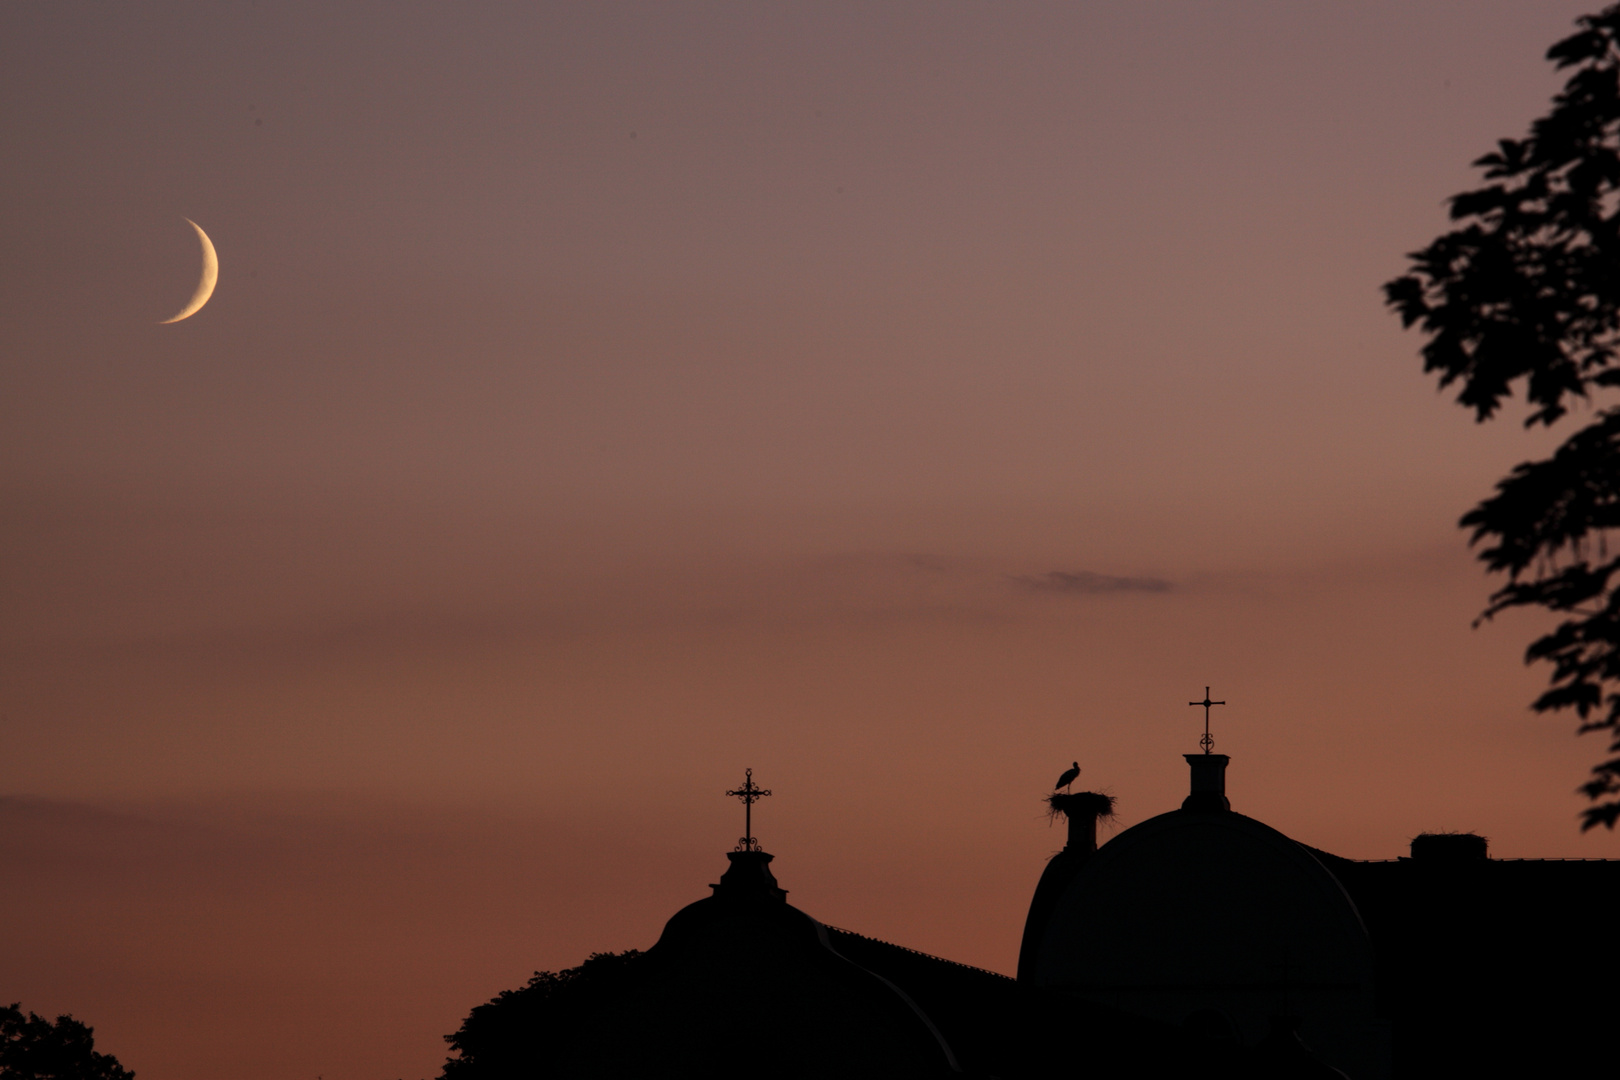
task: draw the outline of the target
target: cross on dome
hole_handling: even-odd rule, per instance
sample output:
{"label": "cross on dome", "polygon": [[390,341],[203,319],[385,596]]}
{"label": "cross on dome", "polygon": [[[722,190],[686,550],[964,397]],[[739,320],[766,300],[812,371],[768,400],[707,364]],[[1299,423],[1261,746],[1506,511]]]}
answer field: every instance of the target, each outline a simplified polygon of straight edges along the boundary
{"label": "cross on dome", "polygon": [[742,787],[726,792],[726,796],[739,798],[745,806],[745,836],[738,842],[737,851],[758,851],[762,850],[756,838],[752,835],[751,820],[751,812],[753,803],[772,794],[771,790],[759,788],[752,780],[752,769],[745,769],[745,783]]}
{"label": "cross on dome", "polygon": [[1211,701],[1210,696],[1210,687],[1206,686],[1205,698],[1201,701],[1194,701],[1189,703],[1190,706],[1203,706],[1205,710],[1205,718],[1204,733],[1200,741],[1204,754],[1211,754],[1214,742],[1209,730],[1210,712],[1210,706],[1227,704],[1223,701]]}

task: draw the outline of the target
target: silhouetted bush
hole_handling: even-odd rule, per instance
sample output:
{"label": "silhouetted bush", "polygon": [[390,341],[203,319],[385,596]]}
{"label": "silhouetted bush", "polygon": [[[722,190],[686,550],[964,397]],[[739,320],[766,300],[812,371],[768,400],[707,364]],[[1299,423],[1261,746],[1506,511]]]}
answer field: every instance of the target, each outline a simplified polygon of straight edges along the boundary
{"label": "silhouetted bush", "polygon": [[67,1015],[58,1016],[54,1023],[31,1012],[25,1017],[16,1002],[0,1010],[0,1080],[134,1080],[135,1073],[122,1067],[115,1056],[94,1051],[93,1029]]}
{"label": "silhouetted bush", "polygon": [[596,1020],[608,1010],[634,970],[643,960],[645,954],[632,949],[623,953],[593,953],[582,965],[559,972],[537,972],[522,989],[504,991],[492,1000],[473,1009],[457,1032],[444,1037],[458,1056],[447,1059],[441,1075],[442,1080],[534,1080],[554,1074],[585,1032],[596,1029]]}

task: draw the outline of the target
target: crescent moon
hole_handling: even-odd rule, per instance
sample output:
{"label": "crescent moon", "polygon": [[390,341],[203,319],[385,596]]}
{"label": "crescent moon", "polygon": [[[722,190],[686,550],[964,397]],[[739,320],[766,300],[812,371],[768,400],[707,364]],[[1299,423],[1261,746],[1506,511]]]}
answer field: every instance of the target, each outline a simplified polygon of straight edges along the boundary
{"label": "crescent moon", "polygon": [[179,313],[168,319],[160,321],[159,325],[174,323],[190,317],[203,307],[209,300],[217,284],[219,265],[216,251],[211,241],[202,228],[188,218],[188,222],[195,229],[201,244],[203,260],[201,276],[195,292],[188,303]]}

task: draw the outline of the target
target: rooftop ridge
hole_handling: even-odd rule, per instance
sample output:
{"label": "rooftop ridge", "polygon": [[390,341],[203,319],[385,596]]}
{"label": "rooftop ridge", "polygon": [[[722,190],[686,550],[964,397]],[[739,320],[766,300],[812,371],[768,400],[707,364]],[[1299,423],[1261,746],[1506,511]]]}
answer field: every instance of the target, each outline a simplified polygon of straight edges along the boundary
{"label": "rooftop ridge", "polygon": [[[1494,863],[1620,863],[1620,859],[1597,857],[1502,858],[1493,856],[1484,861]],[[1413,861],[1409,856],[1381,859],[1351,859],[1340,856],[1334,856],[1342,861],[1359,865],[1404,863]]]}
{"label": "rooftop ridge", "polygon": [[1016,982],[1013,978],[1002,973],[952,960],[851,931],[824,923],[825,928],[829,931],[870,942],[937,962],[979,973],[989,975],[1011,982]]}

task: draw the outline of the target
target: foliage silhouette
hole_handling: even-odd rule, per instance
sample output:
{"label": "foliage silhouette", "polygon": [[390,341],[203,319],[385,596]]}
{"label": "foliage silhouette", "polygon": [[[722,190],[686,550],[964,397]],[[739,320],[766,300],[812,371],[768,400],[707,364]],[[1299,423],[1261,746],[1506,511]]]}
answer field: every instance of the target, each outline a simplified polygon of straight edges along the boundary
{"label": "foliage silhouette", "polygon": [[630,975],[645,957],[640,951],[630,950],[623,953],[594,953],[580,966],[558,972],[536,972],[522,989],[503,991],[488,1003],[474,1007],[458,1031],[444,1038],[459,1056],[446,1059],[440,1080],[533,1080],[559,1074],[571,1056],[582,1033],[593,1028],[597,1017],[611,1005]]}
{"label": "foliage silhouette", "polygon": [[[1440,387],[1460,384],[1457,400],[1482,422],[1493,417],[1521,381],[1531,410],[1525,426],[1551,426],[1601,391],[1620,383],[1620,4],[1578,19],[1579,32],[1551,46],[1546,57],[1571,75],[1547,114],[1534,122],[1526,139],[1500,141],[1497,150],[1477,160],[1488,184],[1450,199],[1450,215],[1459,226],[1412,255],[1410,272],[1384,285],[1386,298],[1408,327],[1418,325],[1428,338],[1422,349],[1425,372],[1438,372]],[[1605,539],[1620,520],[1620,406],[1608,405],[1545,460],[1522,463],[1460,521],[1489,571],[1507,574],[1507,583],[1493,593],[1481,620],[1515,607],[1541,607],[1566,618],[1527,648],[1526,662],[1551,662],[1550,687],[1532,705],[1539,712],[1574,709],[1582,732],[1608,732],[1610,753],[1580,790],[1596,804],[1583,811],[1583,830],[1620,820],[1620,579],[1620,558],[1611,556]]]}
{"label": "foliage silhouette", "polygon": [[122,1067],[114,1056],[94,1051],[93,1029],[67,1015],[58,1016],[54,1023],[30,1012],[24,1017],[17,1002],[0,1009],[0,1080],[134,1080],[135,1073]]}

